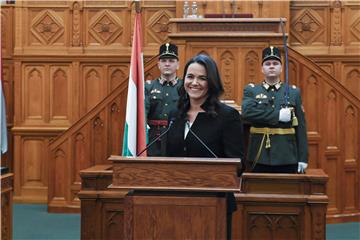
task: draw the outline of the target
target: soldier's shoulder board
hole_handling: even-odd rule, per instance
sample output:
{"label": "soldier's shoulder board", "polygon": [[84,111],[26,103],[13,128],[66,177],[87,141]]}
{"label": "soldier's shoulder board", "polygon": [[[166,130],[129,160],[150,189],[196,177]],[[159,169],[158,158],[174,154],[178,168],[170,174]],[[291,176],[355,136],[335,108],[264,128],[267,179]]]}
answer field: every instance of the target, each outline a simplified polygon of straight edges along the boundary
{"label": "soldier's shoulder board", "polygon": [[248,86],[253,87],[255,87],[255,84],[253,83],[249,83]]}

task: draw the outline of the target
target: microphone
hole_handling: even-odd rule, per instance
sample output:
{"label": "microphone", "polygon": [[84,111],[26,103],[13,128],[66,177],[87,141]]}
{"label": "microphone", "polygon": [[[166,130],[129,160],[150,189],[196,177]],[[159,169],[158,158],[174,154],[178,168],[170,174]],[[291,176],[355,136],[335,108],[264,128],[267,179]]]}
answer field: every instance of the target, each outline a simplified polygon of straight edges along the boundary
{"label": "microphone", "polygon": [[193,136],[208,150],[215,158],[218,158],[216,154],[200,139],[194,131],[191,130],[193,129],[191,129],[189,121],[186,122],[186,123],[188,127],[190,133],[194,135]]}
{"label": "microphone", "polygon": [[173,124],[175,120],[175,118],[171,118],[169,122],[168,128],[162,133],[151,141],[141,152],[136,155],[136,157],[140,156],[140,155],[156,142],[158,140],[168,132]]}

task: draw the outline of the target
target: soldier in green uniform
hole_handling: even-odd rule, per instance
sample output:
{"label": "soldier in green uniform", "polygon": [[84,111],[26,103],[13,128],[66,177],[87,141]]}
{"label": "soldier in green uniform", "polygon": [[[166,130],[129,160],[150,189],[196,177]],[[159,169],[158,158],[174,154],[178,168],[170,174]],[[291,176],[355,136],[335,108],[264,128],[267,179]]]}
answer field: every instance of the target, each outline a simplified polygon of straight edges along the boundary
{"label": "soldier in green uniform", "polygon": [[[307,167],[308,157],[307,135],[305,119],[300,92],[296,86],[288,86],[280,81],[280,77],[282,70],[282,63],[279,49],[275,47],[271,46],[263,50],[262,71],[266,79],[260,84],[250,84],[245,87],[244,92],[242,106],[242,113],[243,119],[251,123],[249,145],[247,159],[251,162],[253,172],[295,173],[304,173]],[[287,94],[288,97],[283,97]]]}
{"label": "soldier in green uniform", "polygon": [[[178,50],[176,45],[168,43],[160,45],[158,66],[161,73],[160,77],[155,80],[147,81],[145,85],[145,112],[148,126],[150,127],[148,133],[150,143],[155,139],[160,136],[160,134],[166,130],[168,125],[168,114],[172,111],[177,109],[177,102],[179,97],[178,92],[178,88],[182,85],[182,81],[176,76],[176,72],[179,67],[178,54]],[[148,156],[165,156],[165,145],[166,139],[162,137],[148,148]]]}

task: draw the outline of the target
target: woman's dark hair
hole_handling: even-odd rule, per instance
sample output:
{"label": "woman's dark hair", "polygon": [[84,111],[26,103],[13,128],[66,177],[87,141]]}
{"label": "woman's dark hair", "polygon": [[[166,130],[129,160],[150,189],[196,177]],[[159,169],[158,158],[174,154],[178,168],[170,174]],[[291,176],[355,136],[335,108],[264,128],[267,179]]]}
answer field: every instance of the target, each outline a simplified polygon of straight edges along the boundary
{"label": "woman's dark hair", "polygon": [[[194,63],[197,63],[201,65],[206,69],[208,86],[208,96],[205,102],[202,107],[206,112],[212,116],[217,116],[216,109],[220,102],[219,97],[223,94],[224,90],[221,80],[219,72],[216,64],[214,60],[207,55],[201,54],[195,56],[188,61],[185,66],[184,71],[183,77],[184,83],[186,77],[187,71],[189,66]],[[187,92],[186,92],[183,84],[179,89],[179,96],[178,108],[180,113],[180,117],[187,118],[187,112],[190,107],[190,101]]]}

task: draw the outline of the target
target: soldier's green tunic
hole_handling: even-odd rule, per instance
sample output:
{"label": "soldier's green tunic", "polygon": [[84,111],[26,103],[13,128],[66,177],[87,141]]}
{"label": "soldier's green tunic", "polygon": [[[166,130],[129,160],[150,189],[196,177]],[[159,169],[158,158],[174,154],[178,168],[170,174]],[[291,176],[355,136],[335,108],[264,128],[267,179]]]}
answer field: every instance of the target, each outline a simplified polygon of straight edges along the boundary
{"label": "soldier's green tunic", "polygon": [[[242,115],[245,120],[251,123],[252,129],[256,128],[259,131],[277,132],[280,134],[274,134],[254,133],[250,134],[249,146],[247,158],[253,164],[255,160],[258,163],[273,166],[295,164],[299,162],[308,163],[308,152],[306,126],[304,113],[301,99],[300,90],[294,86],[289,86],[289,99],[288,103],[289,107],[293,107],[294,111],[292,115],[293,121],[285,123],[279,121],[279,112],[284,103],[284,98],[285,84],[279,83],[273,86],[268,85],[264,82],[258,85],[250,84],[245,87],[242,105]],[[290,128],[294,128],[296,134],[288,134]],[[293,124],[295,115],[299,124]],[[270,140],[270,146],[266,144],[266,140]]]}
{"label": "soldier's green tunic", "polygon": [[[178,92],[178,88],[183,84],[181,80],[177,78],[177,81],[175,85],[172,85],[172,83],[165,82],[161,85],[160,78],[152,81],[147,81],[145,85],[145,112],[148,124],[150,127],[148,134],[149,143],[167,129],[167,124],[161,123],[168,120],[168,114],[172,111],[177,110],[177,102],[179,98]],[[165,135],[151,146],[149,148],[147,152],[149,156],[165,156]],[[155,121],[159,122],[159,124],[150,124]]]}

